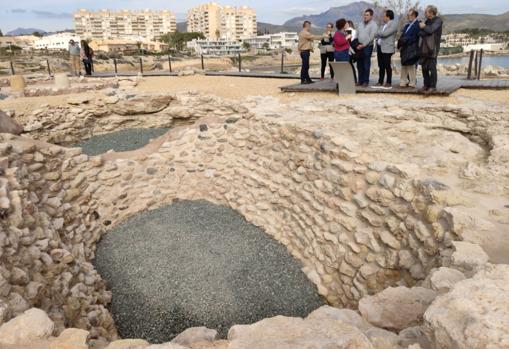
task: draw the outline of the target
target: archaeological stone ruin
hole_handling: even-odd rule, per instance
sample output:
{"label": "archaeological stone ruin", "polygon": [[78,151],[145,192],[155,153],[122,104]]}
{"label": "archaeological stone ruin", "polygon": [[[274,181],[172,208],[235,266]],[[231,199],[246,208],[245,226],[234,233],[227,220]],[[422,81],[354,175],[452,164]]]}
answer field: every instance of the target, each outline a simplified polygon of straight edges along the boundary
{"label": "archaeological stone ruin", "polygon": [[[21,135],[0,133],[0,348],[107,349],[134,348],[167,349],[227,348],[231,349],[294,348],[382,349],[509,348],[509,121],[506,108],[495,103],[468,102],[461,106],[424,100],[415,101],[375,98],[365,104],[331,98],[318,103],[306,98],[284,102],[272,97],[250,97],[238,102],[191,91],[177,94],[151,94],[110,87],[94,98],[84,94],[70,97],[60,105],[47,105],[29,112],[7,111],[10,116],[24,127]],[[318,299],[316,307],[305,314],[272,314],[248,323],[235,323],[229,329],[207,328],[202,323],[156,341],[144,336],[126,338],[118,331],[125,326],[115,320],[129,321],[130,314],[114,314],[115,293],[109,280],[96,269],[97,248],[130,219],[188,201],[208,203],[233,210],[266,237],[278,244],[298,268]],[[124,129],[169,129],[140,148],[123,152],[107,151],[91,157],[75,146],[91,138]],[[122,266],[122,260],[106,254],[109,265]],[[155,263],[160,259],[147,248],[143,253]],[[154,313],[165,309],[149,307]],[[129,244],[116,245],[129,250]],[[145,297],[140,287],[138,298]]]}

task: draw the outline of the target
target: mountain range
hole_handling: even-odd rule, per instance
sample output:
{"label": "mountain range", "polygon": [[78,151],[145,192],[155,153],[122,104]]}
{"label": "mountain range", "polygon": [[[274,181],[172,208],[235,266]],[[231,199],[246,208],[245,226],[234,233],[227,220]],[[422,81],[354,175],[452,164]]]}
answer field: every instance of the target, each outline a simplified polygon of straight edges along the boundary
{"label": "mountain range", "polygon": [[44,34],[47,33],[43,30],[35,28],[19,28],[15,29],[4,34],[8,36],[28,35],[32,34],[35,32],[42,33],[40,34]]}
{"label": "mountain range", "polygon": [[[442,15],[444,22],[444,32],[451,32],[463,29],[471,29],[475,28],[482,29],[488,29],[498,31],[509,31],[509,11],[499,15],[473,14],[446,14]],[[283,27],[300,28],[305,20],[311,21],[315,27],[323,28],[330,22],[334,23],[337,19],[342,18],[350,19],[356,23],[362,20],[362,12],[369,7],[373,8],[373,4],[363,1],[358,1],[344,6],[336,7],[332,7],[328,10],[322,13],[313,15],[305,15],[293,18],[284,23]],[[380,7],[377,11],[383,11]],[[419,11],[423,14],[423,10]]]}

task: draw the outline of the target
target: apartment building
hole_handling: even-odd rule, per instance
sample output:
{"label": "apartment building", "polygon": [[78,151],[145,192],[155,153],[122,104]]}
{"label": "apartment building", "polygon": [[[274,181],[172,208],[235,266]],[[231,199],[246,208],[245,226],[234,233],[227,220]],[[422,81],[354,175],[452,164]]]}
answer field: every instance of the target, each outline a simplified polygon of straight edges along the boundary
{"label": "apartment building", "polygon": [[271,49],[293,49],[297,47],[298,43],[298,33],[294,32],[281,32],[279,33],[269,34],[242,39],[242,42],[248,43],[252,49],[258,50],[266,48]]}
{"label": "apartment building", "polygon": [[93,12],[82,9],[74,14],[75,33],[82,38],[91,39],[120,39],[143,40],[154,40],[169,32],[176,32],[176,17],[173,12],[166,10],[155,11],[151,10],[137,11],[124,10],[116,11],[104,10]]}
{"label": "apartment building", "polygon": [[254,9],[244,6],[240,7],[222,6],[214,2],[203,4],[195,7],[188,11],[187,18],[187,32],[202,32],[208,40],[216,40],[237,41],[249,37],[255,36],[257,32],[257,25],[256,12]]}

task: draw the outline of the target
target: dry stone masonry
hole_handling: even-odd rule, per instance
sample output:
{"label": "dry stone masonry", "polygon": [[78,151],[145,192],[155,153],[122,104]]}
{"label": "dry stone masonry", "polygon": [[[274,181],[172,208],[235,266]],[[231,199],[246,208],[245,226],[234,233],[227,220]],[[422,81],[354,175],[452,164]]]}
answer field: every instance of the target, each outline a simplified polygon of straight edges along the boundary
{"label": "dry stone masonry", "polygon": [[[338,348],[509,348],[509,302],[509,271],[506,265],[487,262],[507,263],[507,244],[509,183],[508,178],[509,122],[502,106],[470,103],[462,107],[373,100],[371,105],[354,105],[344,101],[306,100],[284,104],[272,98],[254,98],[238,103],[192,93],[173,95],[140,95],[111,91],[98,99],[71,99],[67,106],[45,107],[21,118],[27,121],[23,137],[0,134],[0,325],[0,344],[21,346],[38,340],[62,348],[80,347],[106,348],[308,348],[329,348],[332,343]],[[304,319],[277,317],[231,328],[227,340],[217,340],[211,332],[197,330],[184,341],[151,346],[142,340],[118,342],[115,326],[107,309],[112,296],[92,265],[96,243],[107,230],[139,212],[170,204],[174,199],[205,200],[231,207],[285,246],[303,266],[303,270],[331,306],[359,309],[362,316],[353,310],[322,307]],[[79,150],[46,143],[69,144],[114,130],[135,127],[172,127],[171,131],[137,151],[88,157]],[[19,333],[27,320],[38,325]]]}

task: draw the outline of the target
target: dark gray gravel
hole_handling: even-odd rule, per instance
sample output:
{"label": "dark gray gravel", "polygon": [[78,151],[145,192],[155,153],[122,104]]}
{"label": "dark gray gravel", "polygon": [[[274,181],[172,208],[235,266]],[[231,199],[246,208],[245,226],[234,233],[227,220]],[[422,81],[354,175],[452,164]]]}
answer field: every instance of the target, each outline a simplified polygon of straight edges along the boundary
{"label": "dark gray gravel", "polygon": [[138,128],[128,129],[93,137],[87,140],[74,145],[74,147],[80,147],[83,149],[83,153],[92,156],[103,154],[110,150],[113,150],[117,152],[130,151],[141,148],[148,144],[150,140],[159,137],[164,134],[170,129],[166,128],[150,128],[148,129]]}
{"label": "dark gray gravel", "polygon": [[258,228],[248,222],[234,210],[202,201],[181,201],[166,207],[137,215],[111,231],[99,242],[95,265],[113,293],[111,310],[121,337],[126,338],[142,338],[154,343],[168,341],[188,327],[202,326],[217,329],[223,337],[232,325],[252,323],[274,315],[303,316],[324,304],[314,286],[300,270],[300,263],[293,259],[285,247]]}

